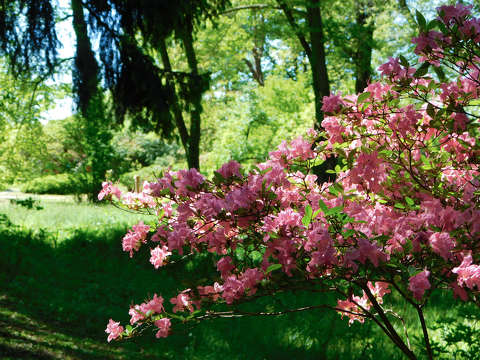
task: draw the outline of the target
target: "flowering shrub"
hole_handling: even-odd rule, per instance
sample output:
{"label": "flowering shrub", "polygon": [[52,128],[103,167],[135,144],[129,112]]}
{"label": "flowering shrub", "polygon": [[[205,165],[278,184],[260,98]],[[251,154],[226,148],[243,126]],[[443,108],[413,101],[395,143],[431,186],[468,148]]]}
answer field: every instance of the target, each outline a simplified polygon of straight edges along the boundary
{"label": "flowering shrub", "polygon": [[[480,96],[480,19],[471,17],[469,6],[440,6],[437,19],[427,23],[421,14],[416,13],[421,35],[413,39],[420,64],[416,69],[402,56],[381,66],[382,81],[368,85],[364,92],[355,96],[333,95],[324,99],[324,133],[318,134],[312,129],[306,137],[282,143],[266,161],[247,173],[234,161],[224,164],[209,181],[194,169],[166,173],[154,183],[145,182],[141,192],[122,194],[112,183],[105,183],[99,198],[117,199],[129,209],[150,211],[157,219],[151,226],[141,223],[133,227],[123,239],[123,249],[131,256],[148,242],[152,245],[150,262],[157,269],[168,264],[171,259],[209,251],[216,259],[217,277],[172,296],[167,307],[162,297],[156,295],[148,302],[130,307],[131,323],[124,328],[111,319],[107,328],[108,340],[132,336],[147,326],[157,327],[157,337],[166,337],[180,322],[240,314],[238,310],[216,312],[213,303],[234,304],[283,291],[306,289],[317,292],[328,291],[338,294],[337,304],[317,303],[302,309],[330,308],[353,321],[373,320],[408,358],[417,358],[408,341],[397,332],[389,319],[384,295],[397,291],[417,312],[423,331],[426,353],[433,358],[423,311],[433,290],[449,289],[461,300],[479,303],[480,277],[480,204],[478,114],[475,107]],[[311,169],[332,155],[338,158],[336,182],[319,184]],[[320,135],[325,139],[315,146]]]}

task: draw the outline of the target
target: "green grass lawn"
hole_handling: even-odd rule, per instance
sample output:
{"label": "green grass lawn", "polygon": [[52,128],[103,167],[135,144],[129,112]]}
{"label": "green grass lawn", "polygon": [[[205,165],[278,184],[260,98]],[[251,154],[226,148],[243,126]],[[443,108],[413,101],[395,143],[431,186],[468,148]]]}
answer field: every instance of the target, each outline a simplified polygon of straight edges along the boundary
{"label": "green grass lawn", "polygon": [[116,227],[117,228],[122,224],[126,226],[131,225],[141,220],[146,221],[153,218],[146,215],[141,215],[125,211],[108,204],[92,204],[85,202],[75,202],[69,197],[56,196],[52,199],[39,197],[33,197],[40,200],[34,204],[41,206],[42,210],[29,209],[23,206],[12,204],[8,199],[0,200],[0,214],[5,214],[13,224],[22,226],[31,229],[43,229],[47,231],[60,234],[73,229],[96,229]]}
{"label": "green grass lawn", "polygon": [[[403,359],[402,355],[371,322],[350,325],[337,314],[327,311],[293,313],[276,317],[248,317],[237,319],[220,319],[176,328],[168,339],[155,339],[153,330],[136,339],[107,345],[105,330],[109,317],[127,324],[129,304],[141,302],[154,293],[165,295],[166,301],[197,279],[207,276],[213,267],[212,260],[208,256],[183,264],[172,265],[156,271],[148,261],[148,248],[143,248],[131,259],[121,248],[121,239],[127,227],[142,218],[108,206],[96,206],[92,204],[41,200],[42,210],[28,210],[5,201],[0,203],[0,214],[6,214],[14,225],[7,226],[5,220],[0,226],[0,359],[261,359]],[[478,309],[457,305],[449,295],[436,294],[426,314],[428,324],[440,326],[436,329],[430,328],[433,341],[440,342],[445,332],[440,325],[444,318],[458,319],[465,314],[478,313]],[[242,305],[245,310],[255,310],[260,306],[269,309],[293,308],[316,302],[335,304],[335,298],[327,295],[299,292],[263,299],[258,305],[248,304]],[[410,341],[415,348],[422,345],[419,326],[409,326]],[[465,316],[461,322],[478,338],[478,327],[470,326],[471,319]],[[414,323],[414,312],[407,312],[406,323]],[[399,332],[404,333],[401,324],[398,320],[395,324]],[[468,344],[459,343],[458,347],[468,349]],[[454,358],[449,354],[445,354],[445,359]],[[393,299],[396,304],[402,306],[399,300]]]}

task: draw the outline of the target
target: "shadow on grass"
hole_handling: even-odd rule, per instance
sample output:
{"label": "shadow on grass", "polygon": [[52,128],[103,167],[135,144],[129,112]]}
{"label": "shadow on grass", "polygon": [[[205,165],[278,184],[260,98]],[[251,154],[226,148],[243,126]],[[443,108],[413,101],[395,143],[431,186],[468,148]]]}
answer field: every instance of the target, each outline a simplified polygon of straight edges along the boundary
{"label": "shadow on grass", "polygon": [[[131,260],[121,249],[120,240],[127,230],[123,225],[98,232],[87,230],[73,232],[69,238],[56,246],[51,234],[10,226],[0,227],[0,343],[0,354],[6,358],[65,359],[224,359],[373,359],[400,359],[401,355],[372,324],[355,324],[350,327],[333,312],[294,313],[272,318],[219,319],[192,326],[178,327],[168,339],[155,340],[153,329],[142,336],[129,341],[107,345],[104,330],[110,317],[127,325],[129,319],[128,310],[129,304],[141,302],[154,293],[165,296],[166,301],[201,278],[207,277],[214,267],[208,255],[195,262],[182,263],[156,271],[148,261],[148,248],[141,249]],[[289,309],[312,301],[311,296],[321,296],[318,301],[325,301],[326,295],[298,294],[277,296],[273,299],[263,299],[263,306],[268,308],[269,302],[280,302]]]}

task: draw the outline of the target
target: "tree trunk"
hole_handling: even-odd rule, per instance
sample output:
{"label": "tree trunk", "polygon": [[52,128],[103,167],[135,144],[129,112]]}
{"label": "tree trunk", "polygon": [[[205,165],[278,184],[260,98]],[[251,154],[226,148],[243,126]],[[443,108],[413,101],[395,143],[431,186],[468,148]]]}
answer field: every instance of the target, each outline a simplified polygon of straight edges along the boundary
{"label": "tree trunk", "polygon": [[88,35],[87,26],[84,15],[83,10],[82,0],[71,0],[71,5],[73,16],[73,26],[76,37],[75,69],[73,75],[74,81],[74,85],[77,89],[79,108],[84,116],[91,100],[98,91],[98,79],[99,71],[97,62],[94,55]]}
{"label": "tree trunk", "polygon": [[257,21],[257,14],[254,14],[254,19],[255,23],[252,29],[252,32],[254,41],[254,45],[252,49],[253,63],[249,59],[244,59],[245,62],[251,73],[253,78],[260,86],[264,87],[264,76],[262,66],[262,60],[265,42],[265,36],[264,25],[265,21],[262,15],[260,13],[258,24]]}
{"label": "tree trunk", "polygon": [[355,71],[355,76],[356,80],[355,85],[356,94],[362,92],[368,84],[372,74],[371,63],[374,25],[368,22],[372,5],[370,1],[366,3],[358,2],[355,3],[356,11],[356,22],[358,27],[357,36],[357,48],[354,55]]}
{"label": "tree trunk", "polygon": [[[312,83],[314,92],[315,108],[315,118],[314,127],[322,130],[321,123],[324,117],[322,109],[323,101],[323,96],[330,96],[330,91],[324,44],[325,43],[320,5],[320,0],[306,0],[307,20],[310,36],[310,43],[308,43],[298,24],[295,20],[291,9],[284,0],[276,0],[283,11],[288,21],[298,38],[308,58],[311,67],[312,75]],[[335,158],[331,156],[323,163],[314,167],[313,171],[319,183],[335,180],[335,175],[325,172],[328,170],[334,169],[337,162]]]}
{"label": "tree trunk", "polygon": [[84,15],[82,0],[71,0],[71,5],[73,16],[73,26],[76,37],[76,43],[75,66],[73,74],[74,82],[78,96],[77,103],[82,116],[80,119],[82,126],[84,146],[86,157],[81,175],[80,181],[83,185],[78,189],[79,193],[86,192],[91,201],[98,201],[97,195],[101,189],[107,171],[110,165],[112,151],[110,143],[111,135],[104,111],[103,95],[99,85],[99,68],[93,52]]}
{"label": "tree trunk", "polygon": [[[166,78],[167,84],[171,92],[171,105],[176,125],[179,132],[181,141],[184,148],[187,160],[188,162],[189,156],[189,136],[188,131],[186,127],[181,108],[179,103],[178,98],[176,93],[175,84],[172,77],[172,69],[166,45],[165,39],[161,39],[159,42],[161,56],[165,71],[167,72]],[[192,163],[191,165],[189,161],[187,166],[191,167]]]}
{"label": "tree trunk", "polygon": [[193,78],[198,78],[199,80],[197,85],[197,81],[190,81],[190,86],[193,98],[192,101],[193,107],[190,113],[191,119],[190,126],[189,149],[187,156],[187,159],[189,168],[195,168],[200,171],[199,158],[199,152],[201,124],[201,114],[202,110],[201,101],[202,93],[201,89],[196,89],[194,88],[201,85],[198,70],[198,61],[197,61],[193,45],[193,39],[192,35],[193,29],[191,24],[188,24],[186,30],[182,35],[182,41],[184,46],[188,64]]}
{"label": "tree trunk", "polygon": [[323,96],[330,96],[330,91],[329,82],[326,64],[325,50],[324,45],[325,41],[323,31],[323,27],[319,0],[312,0],[308,2],[307,9],[307,21],[309,28],[310,36],[311,52],[309,59],[312,71],[312,78],[315,100],[315,115],[316,119],[315,128],[321,128],[321,123],[324,117],[323,111],[321,110],[323,103]]}

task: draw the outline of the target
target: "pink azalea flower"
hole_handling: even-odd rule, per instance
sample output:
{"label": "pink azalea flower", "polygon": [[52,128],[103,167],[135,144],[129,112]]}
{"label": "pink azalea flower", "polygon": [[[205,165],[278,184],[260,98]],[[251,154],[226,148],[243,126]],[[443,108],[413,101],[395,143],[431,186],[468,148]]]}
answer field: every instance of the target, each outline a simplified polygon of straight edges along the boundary
{"label": "pink azalea flower", "polygon": [[227,179],[233,176],[241,178],[240,170],[241,166],[237,161],[232,160],[227,163],[223,164],[221,168],[217,171],[226,179]]}
{"label": "pink azalea flower", "polygon": [[431,287],[431,285],[428,280],[428,278],[430,274],[430,272],[426,270],[423,271],[409,278],[409,284],[408,289],[412,292],[415,299],[419,301],[421,301],[425,291]]}
{"label": "pink azalea flower", "polygon": [[120,201],[121,197],[121,191],[110,182],[103,182],[102,185],[102,189],[99,193],[98,196],[98,200],[100,201],[104,198],[110,195],[116,196]]}
{"label": "pink azalea flower", "polygon": [[460,266],[453,268],[452,272],[458,275],[457,280],[459,286],[464,286],[468,288],[473,290],[475,286],[480,290],[480,265],[476,265],[472,264],[473,261],[471,253],[469,253],[464,257]]}
{"label": "pink azalea flower", "polygon": [[146,242],[146,237],[150,229],[150,227],[144,224],[142,220],[138,224],[133,226],[131,230],[129,230],[122,240],[122,245],[123,251],[129,252],[131,257],[133,257],[133,250],[138,251],[140,247],[142,242]]}
{"label": "pink azalea flower", "polygon": [[175,297],[170,299],[170,302],[174,305],[173,312],[181,311],[185,311],[187,309],[191,312],[195,311],[194,310],[192,303],[189,296],[187,292],[191,291],[188,289],[182,292]]}
{"label": "pink azalea flower", "polygon": [[451,251],[455,246],[455,241],[450,237],[449,233],[445,232],[436,232],[431,235],[429,239],[429,243],[435,253],[439,254],[443,259],[448,260],[451,256]]}
{"label": "pink azalea flower", "polygon": [[323,99],[322,111],[327,112],[335,112],[339,110],[344,103],[339,95],[337,95],[333,94],[329,96],[324,96]]}
{"label": "pink azalea flower", "polygon": [[151,255],[150,261],[154,266],[156,270],[159,267],[164,265],[165,263],[166,258],[172,254],[168,249],[166,246],[158,246],[150,251]]}
{"label": "pink azalea flower", "polygon": [[217,263],[217,269],[221,274],[222,278],[223,278],[230,274],[230,273],[235,267],[232,262],[232,260],[229,256],[225,256],[220,259]]}
{"label": "pink azalea flower", "polygon": [[110,319],[106,329],[105,332],[110,335],[108,335],[107,341],[110,342],[110,341],[118,338],[123,333],[124,329],[120,324],[119,322],[115,322],[111,319]]}
{"label": "pink azalea flower", "polygon": [[156,320],[154,323],[158,330],[156,334],[157,339],[158,338],[163,337],[161,338],[165,338],[167,337],[170,330],[171,324],[171,320],[168,318],[161,318],[163,319]]}

